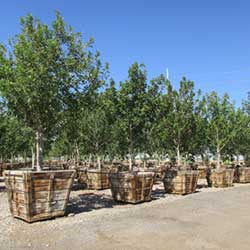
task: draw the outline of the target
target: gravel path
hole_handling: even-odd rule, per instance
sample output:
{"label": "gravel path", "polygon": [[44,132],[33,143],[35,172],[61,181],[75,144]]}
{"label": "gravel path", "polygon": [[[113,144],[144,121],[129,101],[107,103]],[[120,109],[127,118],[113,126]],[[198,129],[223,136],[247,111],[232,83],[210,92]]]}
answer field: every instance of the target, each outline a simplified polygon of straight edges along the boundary
{"label": "gravel path", "polygon": [[124,250],[136,249],[195,250],[237,250],[250,250],[250,240],[250,184],[237,184],[233,187],[225,189],[203,188],[193,194],[185,196],[168,195],[164,193],[162,184],[154,185],[153,201],[135,205],[124,205],[113,202],[109,190],[95,192],[87,190],[72,191],[69,205],[67,211],[67,216],[51,220],[29,224],[17,219],[13,219],[9,213],[6,192],[0,192],[0,249],[27,250],[31,249],[38,250],[48,249],[55,250],[81,249]]}

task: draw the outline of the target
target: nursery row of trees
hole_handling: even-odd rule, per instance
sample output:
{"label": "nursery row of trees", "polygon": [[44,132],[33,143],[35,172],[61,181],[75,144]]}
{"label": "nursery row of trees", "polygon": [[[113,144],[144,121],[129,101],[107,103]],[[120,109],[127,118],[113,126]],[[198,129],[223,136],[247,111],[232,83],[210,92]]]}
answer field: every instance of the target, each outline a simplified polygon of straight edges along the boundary
{"label": "nursery row of trees", "polygon": [[1,95],[0,120],[0,154],[3,160],[12,159],[17,156],[30,157],[36,153],[37,168],[41,168],[42,162],[42,155],[51,156],[64,156],[68,158],[74,158],[77,162],[84,157],[95,159],[100,166],[102,158],[106,157],[110,160],[116,158],[129,158],[130,166],[135,155],[139,154],[144,158],[148,157],[153,158],[167,155],[181,164],[183,159],[189,160],[191,156],[200,155],[205,161],[211,154],[216,156],[218,167],[223,158],[233,155],[237,156],[243,155],[247,161],[250,155],[250,96],[243,102],[241,107],[236,107],[227,94],[221,97],[215,92],[204,94],[195,89],[193,82],[185,78],[181,78],[180,85],[176,88],[162,75],[151,80],[147,80],[147,73],[144,65],[135,63],[129,68],[127,80],[116,84],[110,76],[108,66],[100,61],[100,52],[94,51],[92,38],[86,42],[82,39],[81,34],[74,32],[73,28],[65,23],[61,15],[57,12],[55,20],[50,27],[31,15],[21,18],[21,32],[13,38],[7,46],[0,45],[0,91]]}

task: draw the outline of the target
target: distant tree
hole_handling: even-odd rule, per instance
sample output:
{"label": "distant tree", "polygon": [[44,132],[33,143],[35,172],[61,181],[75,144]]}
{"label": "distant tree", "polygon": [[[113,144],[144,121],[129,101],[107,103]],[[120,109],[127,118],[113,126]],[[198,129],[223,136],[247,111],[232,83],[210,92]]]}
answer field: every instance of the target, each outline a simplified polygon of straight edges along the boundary
{"label": "distant tree", "polygon": [[236,137],[239,132],[239,129],[237,121],[237,117],[233,103],[231,103],[228,95],[226,93],[221,99],[216,92],[212,92],[211,94],[207,95],[207,111],[208,132],[207,134],[209,141],[210,150],[217,155],[217,169],[219,169],[221,165],[221,156],[222,150],[224,150],[232,140]]}
{"label": "distant tree", "polygon": [[206,100],[205,96],[202,96],[200,91],[198,91],[198,94],[196,99],[195,100],[194,111],[194,115],[195,123],[194,121],[195,131],[193,135],[190,139],[190,151],[193,155],[197,155],[202,157],[203,162],[205,162],[209,160],[209,155],[208,157],[209,150],[209,146],[207,132],[208,130],[206,106]]}
{"label": "distant tree", "polygon": [[166,112],[163,118],[163,123],[165,123],[164,136],[167,145],[171,147],[170,150],[176,152],[177,160],[177,164],[181,166],[181,159],[184,153],[187,153],[191,151],[191,140],[195,133],[195,124],[194,107],[195,99],[194,83],[184,78],[180,81],[180,86],[178,91],[173,89],[172,84],[168,83],[166,95],[164,97],[164,101],[166,109]]}
{"label": "distant tree", "polygon": [[250,161],[250,146],[249,148],[250,142],[250,93],[248,93],[247,99],[243,100],[241,109],[238,109],[238,117],[237,121],[238,125],[238,131],[237,135],[234,139],[233,144],[232,144],[235,150],[235,152],[237,156],[238,159],[240,154],[241,155],[245,156],[244,157],[245,162],[249,165]]}
{"label": "distant tree", "polygon": [[120,89],[118,93],[118,100],[119,115],[117,118],[116,128],[119,132],[120,137],[119,139],[122,143],[124,150],[123,154],[128,154],[129,158],[129,162],[130,170],[132,170],[132,161],[134,157],[136,152],[138,153],[141,149],[144,142],[144,137],[143,130],[145,126],[145,118],[147,114],[145,109],[146,91],[147,86],[146,79],[146,70],[144,69],[144,65],[139,65],[138,63],[134,63],[129,69],[128,74],[128,80],[120,84]]}
{"label": "distant tree", "polygon": [[168,145],[164,143],[166,141],[162,139],[165,127],[165,123],[161,123],[163,115],[168,112],[168,108],[166,107],[162,97],[166,88],[167,80],[162,74],[158,77],[154,78],[150,81],[150,84],[147,89],[147,96],[146,94],[147,99],[145,104],[147,113],[144,130],[143,130],[145,141],[143,144],[143,152],[148,153],[151,157],[156,155],[159,160],[163,154],[166,154]]}

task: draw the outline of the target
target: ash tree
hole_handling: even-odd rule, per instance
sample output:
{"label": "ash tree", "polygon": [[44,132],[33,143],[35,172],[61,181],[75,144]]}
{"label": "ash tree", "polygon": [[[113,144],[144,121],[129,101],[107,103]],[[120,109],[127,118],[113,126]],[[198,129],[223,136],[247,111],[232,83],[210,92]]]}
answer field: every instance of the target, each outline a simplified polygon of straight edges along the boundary
{"label": "ash tree", "polygon": [[238,116],[233,103],[230,100],[228,95],[226,93],[221,99],[216,92],[212,92],[206,96],[207,103],[206,104],[207,120],[208,126],[207,135],[209,144],[209,148],[211,152],[215,154],[217,158],[217,169],[220,169],[221,165],[221,158],[222,152],[226,150],[229,145],[238,135],[240,131],[238,120]]}
{"label": "ash tree", "polygon": [[182,164],[181,159],[183,154],[187,154],[190,150],[192,137],[194,136],[195,132],[195,121],[194,110],[195,98],[194,83],[183,78],[180,83],[179,90],[174,90],[170,82],[168,82],[165,96],[163,98],[163,104],[165,107],[165,112],[162,118],[164,132],[162,136],[163,140],[165,140],[164,144],[169,148],[169,151],[175,152],[177,159],[177,163],[179,167]]}
{"label": "ash tree", "polygon": [[145,107],[146,114],[145,119],[145,125],[143,130],[142,130],[144,138],[144,142],[142,145],[142,150],[148,154],[152,157],[157,157],[159,161],[161,155],[166,154],[167,150],[166,151],[166,146],[163,142],[162,137],[162,132],[163,132],[161,120],[163,114],[166,111],[162,101],[163,99],[162,97],[166,87],[167,80],[163,75],[159,75],[161,76],[152,79],[147,89]]}
{"label": "ash tree", "polygon": [[208,125],[207,122],[206,101],[206,100],[205,96],[201,95],[201,91],[198,91],[198,94],[196,99],[195,100],[194,111],[194,115],[195,123],[194,121],[195,127],[195,131],[190,141],[190,151],[193,155],[197,155],[202,157],[202,162],[206,164],[207,163],[209,162],[209,146],[207,134]]}
{"label": "ash tree", "polygon": [[250,93],[248,93],[247,99],[242,101],[242,106],[241,108],[237,110],[238,116],[237,123],[238,121],[238,131],[237,135],[234,139],[232,144],[234,148],[237,158],[238,163],[239,161],[239,157],[240,155],[244,156],[244,160],[247,165],[249,165],[250,159],[250,146],[249,148],[250,142]]}
{"label": "ash tree", "polygon": [[146,71],[143,65],[137,64],[139,63],[135,63],[128,69],[128,79],[120,84],[120,89],[118,93],[118,104],[119,114],[117,117],[117,121],[116,128],[120,132],[116,132],[121,136],[119,138],[120,144],[124,150],[122,155],[128,155],[129,161],[129,165],[131,171],[132,169],[132,160],[134,159],[135,153],[139,153],[141,149],[144,142],[143,130],[145,125],[145,118],[147,114],[145,107],[146,97],[146,90],[147,86],[146,79]]}
{"label": "ash tree", "polygon": [[65,23],[61,15],[57,12],[56,17],[51,26],[46,25],[36,18],[29,14],[25,17],[21,18],[21,32],[14,37],[6,48],[1,44],[0,53],[0,90],[3,97],[7,102],[8,108],[16,117],[29,127],[33,129],[36,135],[36,166],[39,171],[42,167],[42,154],[44,141],[55,134],[62,126],[63,113],[68,109],[67,100],[78,93],[86,92],[100,84],[99,71],[100,67],[99,54],[93,54],[91,47],[93,40],[84,42],[80,33],[74,32],[73,28]]}
{"label": "ash tree", "polygon": [[95,101],[93,106],[88,106],[90,107],[84,111],[82,118],[82,125],[80,130],[82,134],[82,144],[88,154],[93,154],[96,158],[98,167],[101,171],[101,157],[109,154],[110,145],[112,145],[112,137],[113,124],[115,123],[116,105],[115,107],[116,93],[115,85],[111,79],[110,85],[105,91],[99,93]]}

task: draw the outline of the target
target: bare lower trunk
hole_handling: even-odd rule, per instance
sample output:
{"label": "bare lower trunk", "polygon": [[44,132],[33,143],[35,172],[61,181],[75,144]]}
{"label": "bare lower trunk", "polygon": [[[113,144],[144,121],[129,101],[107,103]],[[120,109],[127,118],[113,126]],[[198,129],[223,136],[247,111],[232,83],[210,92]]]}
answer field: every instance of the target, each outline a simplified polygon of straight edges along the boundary
{"label": "bare lower trunk", "polygon": [[42,146],[42,133],[39,131],[37,131],[36,134],[36,167],[37,171],[41,171],[42,169],[43,152],[42,149],[43,149]]}
{"label": "bare lower trunk", "polygon": [[177,157],[177,165],[180,166],[181,164],[181,158],[179,144],[176,149]]}
{"label": "bare lower trunk", "polygon": [[91,162],[92,156],[90,153],[88,161],[88,167],[92,166],[91,165]]}
{"label": "bare lower trunk", "polygon": [[78,167],[79,166],[80,156],[78,144],[76,144],[76,166]]}
{"label": "bare lower trunk", "polygon": [[217,147],[217,168],[219,171],[220,167],[221,155],[219,147]]}
{"label": "bare lower trunk", "polygon": [[129,170],[132,171],[133,169],[132,159],[132,155],[133,154],[129,153]]}
{"label": "bare lower trunk", "polygon": [[28,167],[26,166],[27,164],[26,151],[25,153],[24,151],[23,155],[24,163],[25,167]]}
{"label": "bare lower trunk", "polygon": [[98,168],[101,172],[101,160],[99,155],[98,154],[97,159]]}
{"label": "bare lower trunk", "polygon": [[35,155],[33,146],[31,147],[32,161],[32,169],[35,169]]}
{"label": "bare lower trunk", "polygon": [[11,168],[13,168],[13,160],[14,162],[13,158],[13,154],[11,152]]}
{"label": "bare lower trunk", "polygon": [[239,164],[240,166],[240,158],[238,154],[237,154],[236,158],[238,166]]}

